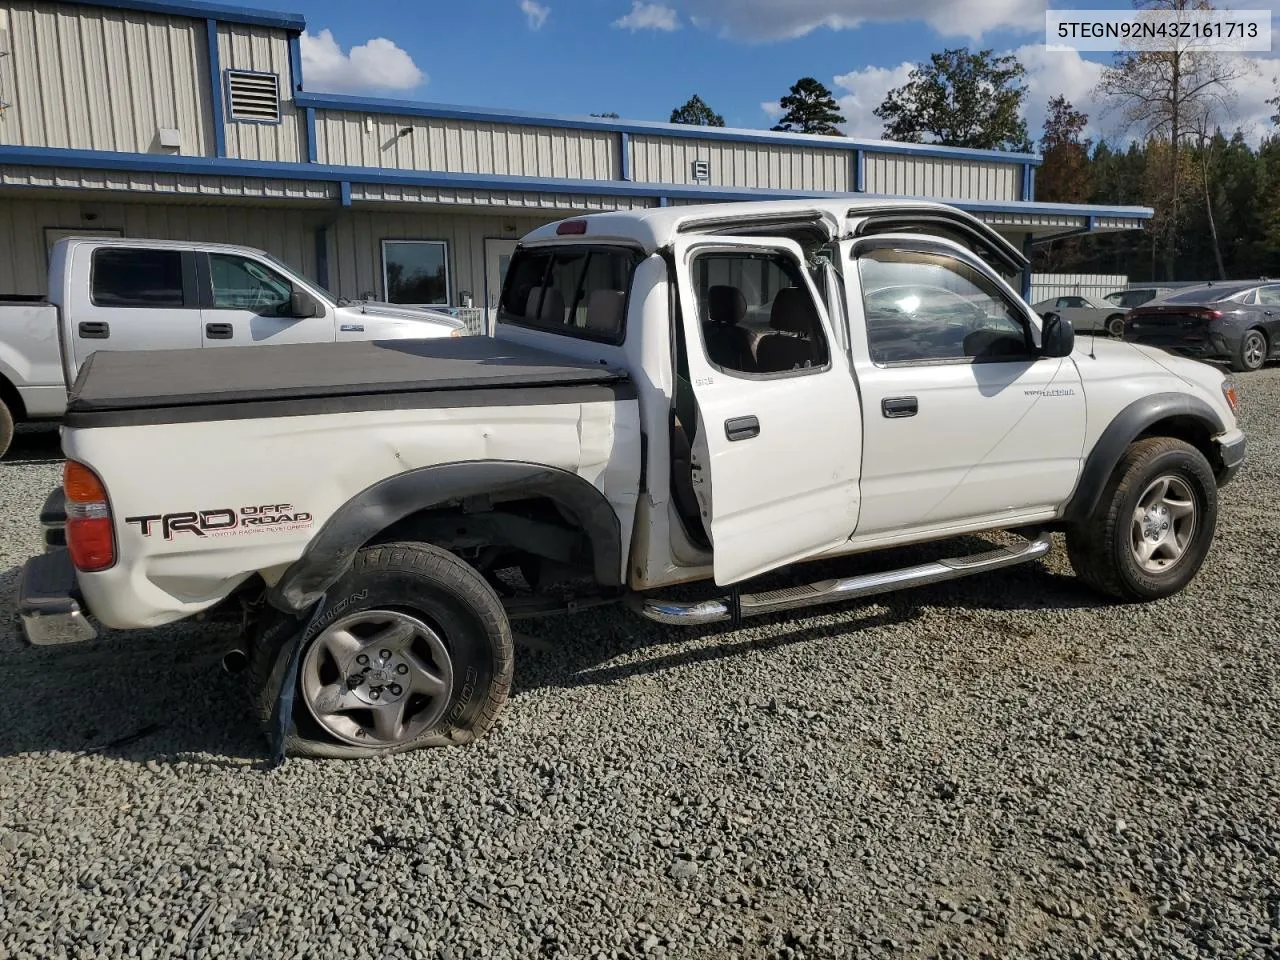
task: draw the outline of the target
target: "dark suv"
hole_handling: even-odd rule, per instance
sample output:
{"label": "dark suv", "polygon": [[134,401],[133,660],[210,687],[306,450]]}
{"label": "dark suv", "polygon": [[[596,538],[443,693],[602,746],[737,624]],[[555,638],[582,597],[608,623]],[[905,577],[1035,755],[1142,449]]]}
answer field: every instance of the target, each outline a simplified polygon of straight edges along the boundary
{"label": "dark suv", "polygon": [[1254,282],[1243,283],[1224,282],[1193,287],[1165,297],[1157,302],[1134,308],[1125,319],[1124,336],[1125,341],[1161,347],[1197,359],[1226,361],[1235,372],[1256,371],[1280,350],[1280,282]]}

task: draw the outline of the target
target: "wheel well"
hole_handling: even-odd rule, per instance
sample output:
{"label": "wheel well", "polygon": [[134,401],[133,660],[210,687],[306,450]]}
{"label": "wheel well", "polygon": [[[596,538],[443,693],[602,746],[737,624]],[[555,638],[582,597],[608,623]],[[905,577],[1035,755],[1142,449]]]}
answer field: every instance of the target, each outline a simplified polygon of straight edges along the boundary
{"label": "wheel well", "polygon": [[1199,450],[1211,464],[1215,464],[1217,454],[1210,427],[1201,419],[1191,416],[1174,416],[1157,421],[1146,428],[1134,438],[1133,443],[1152,437],[1168,437],[1184,441]]}
{"label": "wheel well", "polygon": [[517,567],[535,589],[560,580],[593,576],[594,544],[586,529],[571,512],[550,497],[532,496],[495,502],[487,497],[474,497],[413,512],[370,537],[361,547],[400,541],[426,542],[455,554],[486,574]]}
{"label": "wheel well", "polygon": [[25,406],[19,393],[14,385],[4,376],[0,374],[0,399],[9,410],[15,422],[26,419]]}

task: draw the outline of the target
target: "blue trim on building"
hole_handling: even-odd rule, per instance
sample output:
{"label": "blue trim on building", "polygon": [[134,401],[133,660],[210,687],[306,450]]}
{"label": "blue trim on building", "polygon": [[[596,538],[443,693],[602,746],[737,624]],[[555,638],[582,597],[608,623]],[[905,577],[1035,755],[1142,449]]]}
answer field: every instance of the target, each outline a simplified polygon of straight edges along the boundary
{"label": "blue trim on building", "polygon": [[1031,170],[1032,168],[1030,164],[1023,164],[1021,171],[1021,181],[1019,189],[1019,199],[1022,201],[1030,201],[1032,196],[1031,191]]}
{"label": "blue trim on building", "polygon": [[229,22],[271,27],[302,32],[307,25],[303,14],[248,8],[199,0],[62,0],[75,6],[130,10],[202,19],[212,19]]}
{"label": "blue trim on building", "polygon": [[1022,246],[1022,252],[1027,262],[1026,268],[1021,272],[1020,289],[1020,295],[1024,301],[1029,301],[1031,295],[1032,275],[1031,259],[1033,254],[1034,240],[1029,233],[1024,239]]}
{"label": "blue trim on building", "polygon": [[351,182],[345,180],[340,182],[340,205],[343,207],[350,207],[352,204],[351,187]]}
{"label": "blue trim on building", "polygon": [[218,21],[210,17],[206,22],[212,113],[215,153],[215,157],[222,158],[226,156],[226,136],[222,89],[221,85],[222,75],[218,42]]}
{"label": "blue trim on building", "polygon": [[658,197],[658,206],[664,208],[669,206],[669,199],[666,195]]}
{"label": "blue trim on building", "polygon": [[299,104],[322,109],[534,126],[695,139],[755,143],[783,144],[815,148],[900,154],[945,159],[966,159],[1003,163],[1040,163],[1040,158],[1033,154],[1016,153],[811,135],[794,134],[771,131],[712,127],[657,122],[554,115],[501,109],[359,97],[349,95],[304,93],[298,96]]}
{"label": "blue trim on building", "polygon": [[865,182],[866,156],[864,149],[860,148],[853,153],[853,187],[854,191],[860,193],[865,192],[866,187]]}
{"label": "blue trim on building", "polygon": [[1031,201],[1035,200],[1036,169],[1034,166],[1030,168],[1029,179],[1030,190],[1028,195],[1025,199]]}
{"label": "blue trim on building", "polygon": [[[0,145],[0,163],[105,170],[117,170],[346,183],[372,183],[445,188],[550,193],[596,196],[659,197],[712,201],[786,199],[873,199],[885,195],[811,191],[763,190],[670,184],[546,178],[389,169],[220,158]],[[1006,201],[946,200],[950,205],[973,212],[997,212],[1150,219],[1154,211],[1145,207],[1115,207]]]}
{"label": "blue trim on building", "polygon": [[620,179],[624,181],[632,181],[631,147],[630,134],[625,131],[620,131],[619,136],[620,162]]}
{"label": "blue trim on building", "polygon": [[315,108],[305,108],[305,121],[307,136],[307,162],[312,163],[318,162],[317,120]]}
{"label": "blue trim on building", "polygon": [[302,91],[303,83],[302,60],[300,42],[300,34],[291,33],[288,39],[291,81],[292,85],[291,90],[293,96]]}

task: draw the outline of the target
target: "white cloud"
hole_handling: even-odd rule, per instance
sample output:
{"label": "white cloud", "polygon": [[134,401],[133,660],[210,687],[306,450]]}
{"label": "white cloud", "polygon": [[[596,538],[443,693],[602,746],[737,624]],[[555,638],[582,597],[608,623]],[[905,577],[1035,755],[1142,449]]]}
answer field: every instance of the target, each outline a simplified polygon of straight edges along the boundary
{"label": "white cloud", "polygon": [[925,22],[943,37],[958,37],[976,41],[991,30],[1004,29],[1043,33],[1047,0],[951,0],[942,4],[934,0],[756,0],[671,0],[687,13],[694,24],[739,39],[760,42],[800,37],[822,28],[837,30],[853,29],[865,22]]}
{"label": "white cloud", "polygon": [[642,0],[633,0],[632,8],[630,12],[613,23],[614,27],[629,29],[633,32],[647,29],[671,32],[681,28],[677,11],[660,3],[647,3]]}
{"label": "white cloud", "polygon": [[527,19],[529,29],[537,31],[543,26],[551,11],[549,7],[534,0],[520,0],[519,6]]}
{"label": "white cloud", "polygon": [[784,111],[779,101],[765,101],[760,104],[761,109],[771,121],[775,121],[783,115]]}
{"label": "white cloud", "polygon": [[306,88],[313,91],[346,92],[409,90],[427,83],[430,79],[414,62],[411,56],[389,39],[378,37],[353,47],[345,54],[328,29],[323,29],[317,36],[304,32],[300,40],[302,62]]}
{"label": "white cloud", "polygon": [[846,91],[837,97],[839,105],[846,122],[842,128],[850,137],[877,139],[883,135],[883,123],[873,113],[883,100],[888,91],[905,83],[914,64],[910,62],[903,62],[897,66],[885,68],[872,66],[834,77],[836,92]]}

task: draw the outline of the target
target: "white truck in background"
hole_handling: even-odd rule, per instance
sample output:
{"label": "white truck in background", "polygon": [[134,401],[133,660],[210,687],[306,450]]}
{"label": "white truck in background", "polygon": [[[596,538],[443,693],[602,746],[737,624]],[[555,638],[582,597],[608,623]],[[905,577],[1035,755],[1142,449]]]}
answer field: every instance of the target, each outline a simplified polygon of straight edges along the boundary
{"label": "white truck in background", "polygon": [[51,251],[47,300],[0,300],[0,457],[8,449],[16,422],[59,420],[65,411],[67,391],[87,357],[97,350],[128,351],[383,339],[414,339],[464,336],[466,323],[442,311],[390,304],[338,299],[263,251],[236,245],[139,239],[70,237],[60,240]]}

